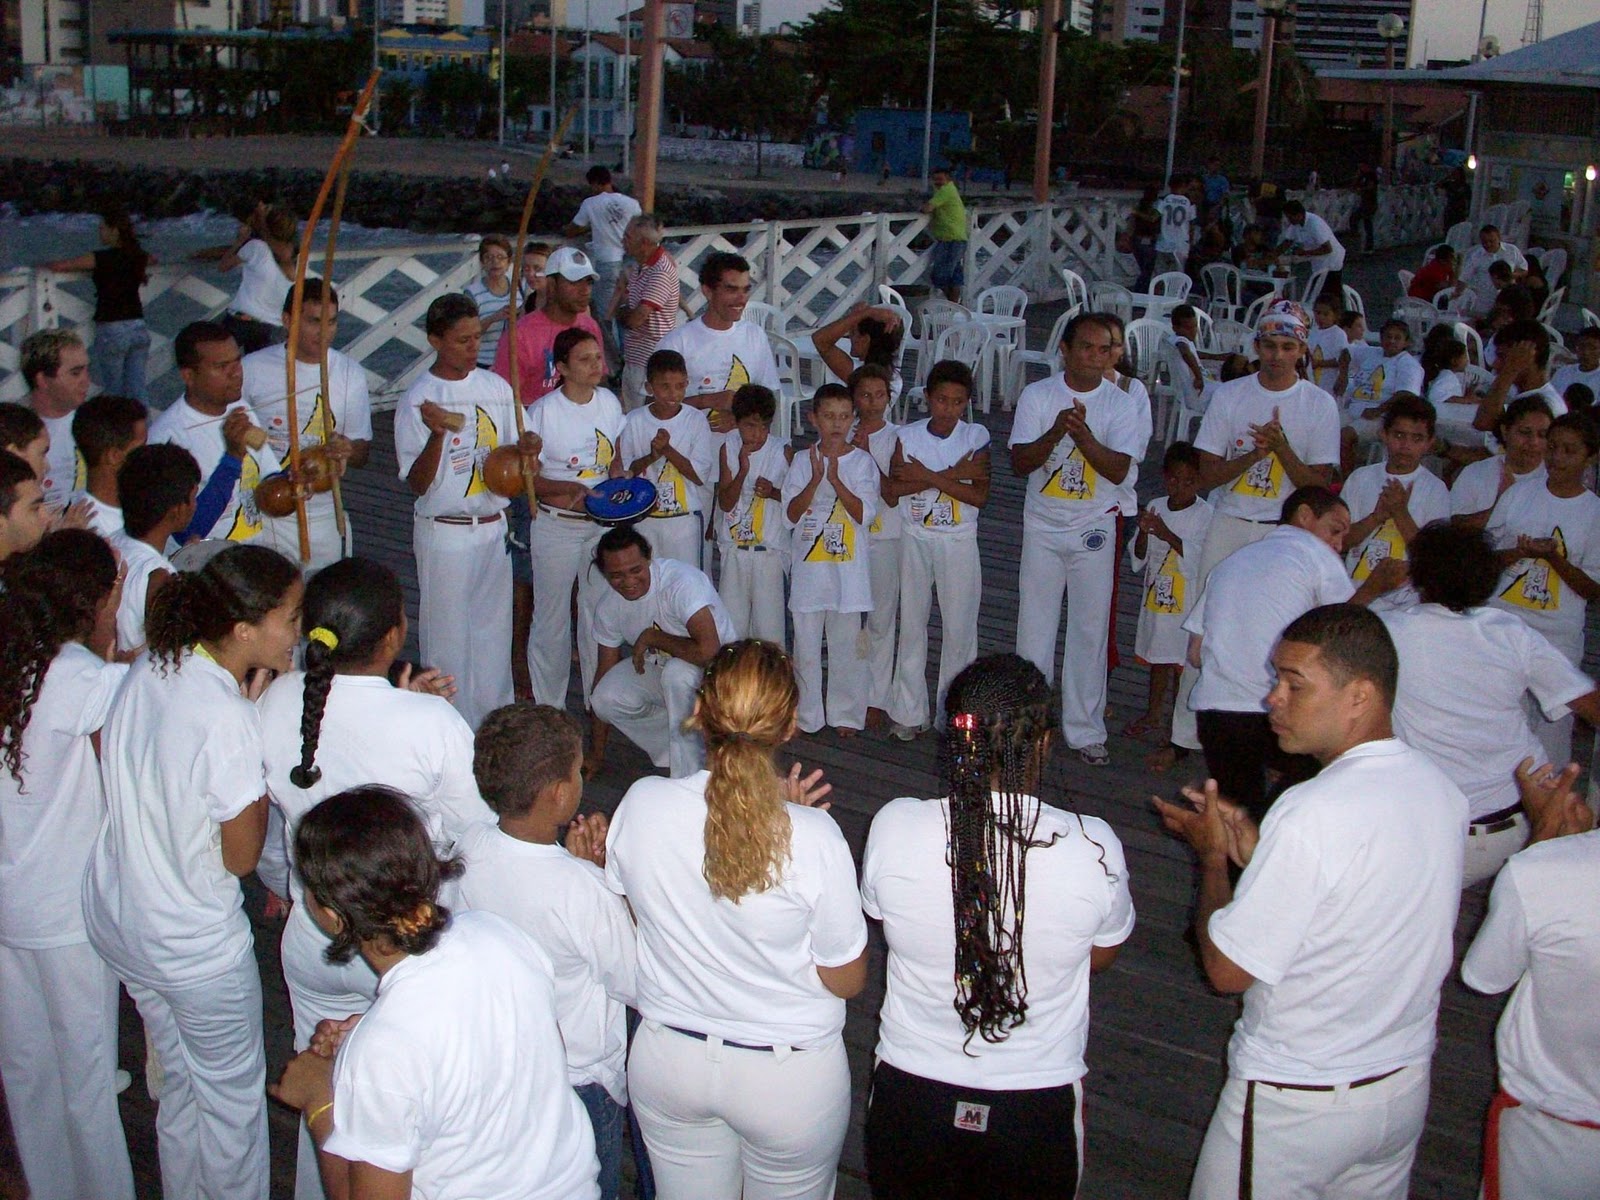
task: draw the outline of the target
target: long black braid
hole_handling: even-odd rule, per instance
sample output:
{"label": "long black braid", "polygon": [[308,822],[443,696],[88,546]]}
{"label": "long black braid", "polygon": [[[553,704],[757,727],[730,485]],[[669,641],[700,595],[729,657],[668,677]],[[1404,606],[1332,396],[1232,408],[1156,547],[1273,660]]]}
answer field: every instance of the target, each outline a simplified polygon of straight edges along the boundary
{"label": "long black braid", "polygon": [[948,849],[955,927],[955,1007],[970,1040],[975,1035],[997,1044],[1027,1018],[1027,981],[1023,951],[1027,851],[1055,843],[1034,839],[1039,816],[1036,788],[1057,716],[1052,690],[1037,667],[1012,653],[978,659],[955,677],[946,696],[946,721],[941,740],[941,767],[949,797]]}
{"label": "long black braid", "polygon": [[384,565],[364,558],[348,558],[335,563],[318,572],[308,583],[303,604],[303,620],[307,639],[304,652],[304,685],[301,727],[301,760],[290,772],[290,782],[304,790],[315,786],[322,774],[315,761],[326,704],[335,675],[342,669],[365,667],[373,660],[385,636],[404,621],[404,597],[398,577]]}

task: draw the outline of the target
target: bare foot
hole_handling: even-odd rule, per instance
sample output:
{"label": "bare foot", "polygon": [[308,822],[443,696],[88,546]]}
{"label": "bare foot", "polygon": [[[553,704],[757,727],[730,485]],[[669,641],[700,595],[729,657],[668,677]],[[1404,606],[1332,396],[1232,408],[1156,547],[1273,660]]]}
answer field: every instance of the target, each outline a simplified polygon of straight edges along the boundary
{"label": "bare foot", "polygon": [[866,729],[876,731],[886,728],[888,724],[888,715],[885,710],[875,707],[870,707],[866,710],[865,725]]}
{"label": "bare foot", "polygon": [[834,732],[840,739],[847,739],[854,738],[859,731],[853,728],[847,727],[835,727]]}
{"label": "bare foot", "polygon": [[1156,774],[1164,774],[1188,757],[1190,752],[1185,748],[1170,744],[1153,752],[1145,758],[1146,769]]}

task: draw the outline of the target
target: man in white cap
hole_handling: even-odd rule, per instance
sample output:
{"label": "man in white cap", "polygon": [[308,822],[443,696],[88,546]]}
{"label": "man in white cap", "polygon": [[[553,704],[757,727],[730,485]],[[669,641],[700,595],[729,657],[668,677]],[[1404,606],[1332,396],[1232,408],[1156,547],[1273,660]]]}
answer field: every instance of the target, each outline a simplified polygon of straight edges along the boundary
{"label": "man in white cap", "polygon": [[[565,329],[575,326],[589,332],[604,345],[600,328],[589,310],[594,287],[598,274],[593,263],[584,251],[571,247],[560,247],[550,254],[544,269],[547,286],[544,307],[519,318],[515,332],[521,402],[526,406],[559,386],[553,351],[555,337]],[[493,371],[510,381],[509,339],[502,337],[496,353]]]}

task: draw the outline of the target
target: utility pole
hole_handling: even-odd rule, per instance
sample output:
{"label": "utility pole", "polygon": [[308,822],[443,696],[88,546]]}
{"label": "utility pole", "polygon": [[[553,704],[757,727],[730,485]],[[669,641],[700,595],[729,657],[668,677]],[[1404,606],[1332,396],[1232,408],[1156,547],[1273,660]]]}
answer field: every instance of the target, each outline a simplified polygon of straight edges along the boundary
{"label": "utility pole", "polygon": [[662,0],[643,0],[643,43],[641,67],[641,85],[638,110],[639,144],[636,185],[636,198],[646,213],[654,210],[657,160],[662,110],[662,46],[664,11]]}
{"label": "utility pole", "polygon": [[1038,86],[1036,137],[1034,161],[1033,197],[1036,203],[1044,204],[1049,201],[1057,47],[1057,30],[1060,23],[1061,0],[1043,0],[1040,11],[1041,33],[1041,53]]}

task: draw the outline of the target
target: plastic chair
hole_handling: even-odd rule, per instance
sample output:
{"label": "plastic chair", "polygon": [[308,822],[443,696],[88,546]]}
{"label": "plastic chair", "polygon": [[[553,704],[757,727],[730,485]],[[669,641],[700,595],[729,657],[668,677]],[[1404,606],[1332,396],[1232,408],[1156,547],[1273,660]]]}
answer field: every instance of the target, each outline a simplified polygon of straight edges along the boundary
{"label": "plastic chair", "polygon": [[1581,315],[1582,327],[1593,327],[1600,328],[1600,315],[1586,307],[1581,309]]}
{"label": "plastic chair", "polygon": [[1125,324],[1131,322],[1133,307],[1132,293],[1129,289],[1118,284],[1101,281],[1094,284],[1090,290],[1088,307],[1090,311],[1113,314],[1119,316]]}
{"label": "plastic chair", "polygon": [[1013,375],[1012,391],[1019,391],[1026,382],[1027,367],[1031,365],[1043,366],[1047,377],[1063,371],[1064,365],[1060,352],[1060,345],[1067,325],[1081,309],[1076,306],[1071,306],[1062,312],[1054,324],[1047,339],[1040,350],[1028,349],[1025,345],[1017,350],[1012,357]]}
{"label": "plastic chair", "polygon": [[1329,271],[1325,268],[1311,272],[1301,292],[1300,301],[1305,308],[1309,311],[1317,299],[1321,296],[1326,284]]}
{"label": "plastic chair", "polygon": [[765,302],[752,300],[747,303],[739,320],[758,324],[770,335],[785,335],[787,328],[787,316],[777,307]]}
{"label": "plastic chair", "polygon": [[1001,316],[1016,317],[1024,316],[1029,302],[1028,294],[1021,288],[1009,285],[998,285],[986,289],[977,296],[974,310],[979,313],[990,313]]}
{"label": "plastic chair", "polygon": [[1343,306],[1346,312],[1358,312],[1365,315],[1365,308],[1364,301],[1358,290],[1346,283],[1343,287]]}
{"label": "plastic chair", "polygon": [[1546,301],[1537,314],[1537,319],[1542,323],[1552,323],[1557,312],[1568,290],[1564,287],[1551,289]]}
{"label": "plastic chair", "polygon": [[1453,326],[1454,336],[1466,346],[1469,364],[1473,366],[1484,366],[1484,347],[1482,338],[1477,329],[1468,322],[1458,321]]}
{"label": "plastic chair", "polygon": [[1420,345],[1428,332],[1434,325],[1440,323],[1441,313],[1431,302],[1411,297],[1403,297],[1395,306],[1393,317],[1402,320],[1407,324],[1413,345]]}
{"label": "plastic chair", "polygon": [[1435,293],[1431,301],[1433,307],[1442,312],[1450,311],[1453,302],[1457,297],[1452,287],[1447,287]]}
{"label": "plastic chair", "polygon": [[1549,336],[1552,351],[1565,350],[1566,346],[1564,335],[1552,325],[1547,322],[1540,322]]}
{"label": "plastic chair", "polygon": [[1214,322],[1211,329],[1211,346],[1207,348],[1214,353],[1247,353],[1253,340],[1253,330],[1242,322],[1234,320],[1220,320]]}
{"label": "plastic chair", "polygon": [[1067,293],[1065,298],[1069,307],[1087,308],[1089,297],[1087,284],[1079,274],[1067,268],[1060,268],[1060,273]]}
{"label": "plastic chair", "polygon": [[924,383],[931,365],[937,360],[934,356],[935,343],[944,330],[956,323],[969,320],[972,312],[963,305],[940,298],[925,299],[917,310],[918,322],[917,344],[918,354],[915,383],[918,388]]}
{"label": "plastic chair", "polygon": [[878,301],[880,305],[905,309],[909,307],[901,293],[889,284],[879,284],[877,288]]}
{"label": "plastic chair", "polygon": [[1214,351],[1213,341],[1214,333],[1214,320],[1208,312],[1196,307],[1195,312],[1197,323],[1197,348],[1209,352]]}
{"label": "plastic chair", "polygon": [[1415,276],[1415,272],[1403,269],[1397,271],[1402,296],[1408,294],[1412,282]]}
{"label": "plastic chair", "polygon": [[1216,262],[1205,265],[1201,271],[1202,283],[1207,296],[1207,310],[1211,316],[1235,320],[1243,307],[1242,296],[1242,278],[1238,268],[1228,263]]}
{"label": "plastic chair", "polygon": [[1546,280],[1551,288],[1555,288],[1568,265],[1568,250],[1559,247],[1546,251],[1543,260],[1543,264]]}
{"label": "plastic chair", "polygon": [[1244,312],[1243,323],[1249,330],[1253,331],[1259,322],[1262,315],[1270,304],[1278,298],[1271,293],[1267,293],[1253,301]]}
{"label": "plastic chair", "polygon": [[801,376],[802,360],[798,346],[790,338],[769,331],[769,340],[775,360],[779,383],[777,437],[787,442],[800,427],[799,413],[805,394]]}
{"label": "plastic chair", "polygon": [[[988,349],[991,336],[990,330],[977,322],[966,320],[948,326],[938,334],[929,358],[929,364],[950,359],[964,363],[973,370],[975,391],[974,399],[982,398],[984,412],[989,410],[991,383]],[[926,403],[926,372],[922,372],[922,381],[918,386],[903,392],[897,414],[897,422],[902,423],[907,419],[913,400],[921,407]],[[972,415],[973,405],[969,400],[968,417]]]}
{"label": "plastic chair", "polygon": [[1149,294],[1170,297],[1181,301],[1187,299],[1192,288],[1193,281],[1187,273],[1179,271],[1168,271],[1152,277],[1149,288]]}
{"label": "plastic chair", "polygon": [[1163,348],[1171,336],[1171,329],[1164,322],[1151,318],[1141,318],[1128,324],[1125,329],[1126,351],[1134,367],[1134,373],[1153,391],[1156,380],[1156,372],[1162,360]]}

